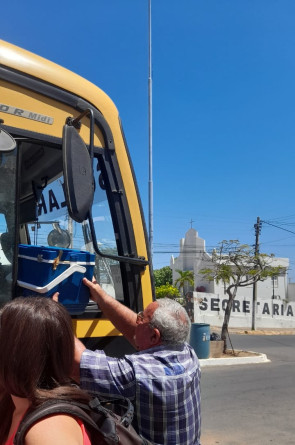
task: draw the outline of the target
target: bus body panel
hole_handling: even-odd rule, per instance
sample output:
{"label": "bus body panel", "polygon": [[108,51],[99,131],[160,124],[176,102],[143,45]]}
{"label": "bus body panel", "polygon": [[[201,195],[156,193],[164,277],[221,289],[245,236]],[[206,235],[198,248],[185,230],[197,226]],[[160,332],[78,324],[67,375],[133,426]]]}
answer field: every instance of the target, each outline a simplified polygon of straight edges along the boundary
{"label": "bus body panel", "polygon": [[[127,201],[130,214],[130,223],[136,247],[136,255],[149,260],[149,252],[143,216],[134,176],[124,139],[117,109],[109,97],[100,89],[83,78],[56,64],[6,42],[0,40],[0,58],[1,66],[7,69],[8,75],[6,79],[1,79],[0,90],[0,118],[4,120],[4,126],[28,132],[38,137],[43,135],[61,140],[63,127],[68,117],[76,118],[82,112],[79,108],[83,102],[89,103],[93,109],[100,113],[102,117],[109,127],[112,140],[107,140],[100,127],[96,124],[94,130],[94,145],[105,150],[114,150]],[[82,338],[114,337],[120,335],[109,321],[102,318],[86,318],[72,321],[77,335]],[[142,300],[138,307],[144,307],[153,301],[153,291],[151,278],[152,268],[148,265],[140,273],[141,296]],[[89,144],[90,123],[88,118],[84,117],[81,121],[82,125],[79,133],[85,144]],[[58,99],[58,94],[50,98],[50,87],[60,90],[62,99],[63,94],[71,94],[76,107]],[[14,74],[23,77],[23,85],[18,81],[14,81]],[[34,79],[38,85],[34,90]],[[11,71],[11,80],[8,78]]]}

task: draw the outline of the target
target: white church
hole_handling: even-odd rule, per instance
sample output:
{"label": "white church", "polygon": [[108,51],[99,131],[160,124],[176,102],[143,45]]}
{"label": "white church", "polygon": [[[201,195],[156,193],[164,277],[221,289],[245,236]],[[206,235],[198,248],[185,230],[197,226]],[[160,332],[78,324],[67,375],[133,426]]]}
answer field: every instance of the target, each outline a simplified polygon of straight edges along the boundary
{"label": "white church", "polygon": [[[199,237],[197,231],[191,227],[186,233],[184,238],[180,240],[180,253],[178,257],[171,257],[170,264],[172,271],[173,282],[180,276],[175,270],[188,271],[194,272],[194,286],[188,286],[185,290],[193,301],[192,321],[202,323],[208,323],[214,326],[221,326],[228,297],[225,291],[223,283],[218,284],[214,281],[207,281],[199,271],[210,266],[211,258],[205,247],[205,240]],[[269,327],[276,327],[295,328],[295,283],[288,283],[289,258],[273,258],[271,266],[284,266],[286,271],[278,276],[257,282],[257,298],[255,312],[256,328]],[[234,303],[229,326],[247,328],[251,328],[252,324],[253,300],[253,285],[239,288]]]}

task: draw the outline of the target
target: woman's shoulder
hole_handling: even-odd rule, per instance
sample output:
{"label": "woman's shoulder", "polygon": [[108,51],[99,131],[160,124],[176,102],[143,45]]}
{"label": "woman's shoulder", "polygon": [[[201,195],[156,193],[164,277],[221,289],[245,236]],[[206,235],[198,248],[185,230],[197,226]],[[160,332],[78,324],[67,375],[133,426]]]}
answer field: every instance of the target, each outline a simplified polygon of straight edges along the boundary
{"label": "woman's shoulder", "polygon": [[73,417],[63,414],[55,414],[41,420],[31,427],[26,436],[25,441],[25,445],[38,445],[42,442],[42,445],[63,445],[66,443],[71,443],[71,445],[86,445],[84,434],[85,434],[84,428],[82,423]]}

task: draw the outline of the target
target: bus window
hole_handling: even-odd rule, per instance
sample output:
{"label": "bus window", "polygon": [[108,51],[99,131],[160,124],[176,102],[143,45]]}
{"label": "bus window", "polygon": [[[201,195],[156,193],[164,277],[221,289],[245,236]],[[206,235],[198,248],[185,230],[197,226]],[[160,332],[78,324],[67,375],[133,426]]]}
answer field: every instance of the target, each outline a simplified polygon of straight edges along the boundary
{"label": "bus window", "polygon": [[12,278],[12,267],[13,249],[14,247],[13,242],[13,238],[8,231],[8,228],[6,223],[6,219],[4,214],[0,214],[0,263],[0,306],[4,303],[8,301],[11,292]]}
{"label": "bus window", "polygon": [[16,151],[0,154],[0,187],[1,191],[0,208],[0,306],[11,298],[12,278],[13,255],[15,244],[14,240],[15,224],[15,207],[14,203],[15,199],[15,180],[14,180],[16,172]]}
{"label": "bus window", "polygon": [[[44,180],[42,193],[40,197],[37,209],[37,218],[29,222],[28,228],[30,243],[34,245],[60,247],[81,250],[86,250],[94,253],[91,235],[88,220],[78,224],[69,216],[65,200],[62,171],[60,171],[51,182]],[[103,254],[112,255],[118,255],[116,239],[107,196],[102,178],[102,174],[99,165],[99,161],[95,158],[94,163],[96,166],[94,170],[95,180],[95,190],[94,201],[92,211],[98,247]],[[115,298],[120,300],[124,300],[120,264],[114,260],[96,255],[95,277],[102,287],[111,295]],[[55,163],[58,164],[57,153],[61,158],[61,151],[54,149],[56,148],[46,147],[46,158],[51,159],[55,159]],[[36,154],[40,149],[36,144],[34,148]],[[24,178],[23,183],[27,182]],[[30,151],[32,157],[32,148]]]}

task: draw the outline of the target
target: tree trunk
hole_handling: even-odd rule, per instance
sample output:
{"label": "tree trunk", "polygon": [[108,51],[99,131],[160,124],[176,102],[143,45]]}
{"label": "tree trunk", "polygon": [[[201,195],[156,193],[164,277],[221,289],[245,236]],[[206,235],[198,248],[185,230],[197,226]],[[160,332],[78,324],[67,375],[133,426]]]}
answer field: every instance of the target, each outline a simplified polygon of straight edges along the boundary
{"label": "tree trunk", "polygon": [[224,352],[226,352],[227,348],[227,340],[226,340],[228,332],[228,326],[232,308],[234,298],[235,298],[237,290],[237,287],[235,287],[233,292],[229,289],[226,291],[229,297],[227,305],[225,310],[224,319],[221,332],[221,338],[224,342]]}

